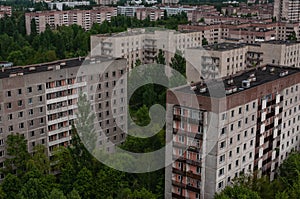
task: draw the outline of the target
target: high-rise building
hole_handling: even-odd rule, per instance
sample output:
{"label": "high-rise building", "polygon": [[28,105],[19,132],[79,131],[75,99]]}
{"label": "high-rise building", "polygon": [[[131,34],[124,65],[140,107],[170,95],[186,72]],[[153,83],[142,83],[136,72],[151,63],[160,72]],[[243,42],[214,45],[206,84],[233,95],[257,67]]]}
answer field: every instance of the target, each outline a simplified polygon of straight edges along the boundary
{"label": "high-rise building", "polygon": [[[5,157],[5,143],[6,137],[10,134],[18,133],[24,136],[28,143],[28,149],[31,153],[34,146],[41,144],[45,146],[50,157],[56,146],[66,146],[70,144],[72,137],[71,133],[72,125],[76,123],[78,105],[78,101],[80,93],[85,93],[91,105],[91,110],[95,113],[94,129],[98,139],[95,143],[96,147],[100,147],[109,152],[114,151],[114,144],[122,143],[125,139],[125,133],[120,129],[126,129],[126,81],[123,77],[126,71],[126,60],[122,59],[114,59],[107,57],[97,57],[84,59],[82,58],[70,59],[41,64],[32,65],[20,67],[19,66],[2,68],[0,79],[1,90],[0,105],[0,166],[2,165]],[[92,67],[102,68],[103,70],[99,72],[91,71]],[[115,86],[118,81],[121,81],[117,89]],[[90,69],[83,68],[84,65]]]}
{"label": "high-rise building", "polygon": [[294,22],[299,22],[300,20],[300,1],[298,0],[275,0],[274,3],[274,18],[275,16],[277,20],[287,21]]}
{"label": "high-rise building", "polygon": [[166,151],[166,156],[173,159],[173,163],[166,168],[165,198],[213,199],[215,193],[221,191],[226,185],[230,185],[232,180],[244,173],[252,173],[255,169],[260,174],[267,174],[273,179],[275,171],[292,150],[299,150],[300,136],[299,122],[300,118],[299,112],[300,108],[299,98],[300,88],[300,69],[273,65],[258,67],[224,78],[211,81],[201,81],[193,84],[168,90],[167,97],[166,141],[172,143]]}

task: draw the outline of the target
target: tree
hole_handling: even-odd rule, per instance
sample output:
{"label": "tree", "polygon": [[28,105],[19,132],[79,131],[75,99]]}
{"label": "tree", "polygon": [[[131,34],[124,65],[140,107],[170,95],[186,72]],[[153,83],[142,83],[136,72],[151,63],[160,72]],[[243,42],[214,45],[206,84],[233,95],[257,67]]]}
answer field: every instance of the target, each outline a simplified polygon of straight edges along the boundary
{"label": "tree", "polygon": [[159,49],[159,52],[157,56],[156,57],[156,63],[159,64],[166,65],[166,62],[164,53],[162,49]]}
{"label": "tree", "polygon": [[6,198],[9,199],[17,199],[18,197],[18,195],[17,195],[19,191],[22,187],[19,178],[14,175],[9,173],[10,174],[7,174],[1,185],[3,190],[6,195]]}
{"label": "tree", "polygon": [[16,173],[17,176],[21,176],[25,173],[27,161],[29,160],[30,156],[27,150],[27,142],[24,137],[18,134],[14,135],[12,134],[7,136],[7,140],[6,142],[7,146],[6,151],[7,149],[7,155],[5,160],[4,163],[5,166],[4,173],[8,174],[9,173]]}
{"label": "tree", "polygon": [[90,170],[88,170],[85,166],[84,168],[80,170],[76,177],[76,181],[74,183],[74,188],[78,191],[79,195],[83,198],[94,198],[93,195],[93,183],[94,181],[93,176]]}
{"label": "tree", "polygon": [[27,170],[34,169],[38,170],[40,173],[44,174],[48,174],[50,170],[50,166],[49,159],[46,153],[46,149],[44,145],[38,145],[34,147],[32,156],[28,162],[27,165]]}
{"label": "tree", "polygon": [[140,59],[137,59],[135,62],[135,67],[140,66],[142,63]]}
{"label": "tree", "polygon": [[18,198],[27,199],[36,199],[47,198],[49,194],[49,193],[46,188],[47,184],[45,184],[38,178],[29,178],[29,180],[23,185],[18,197]]}
{"label": "tree", "polygon": [[287,40],[294,41],[298,40],[297,39],[296,32],[294,31],[289,35]]}
{"label": "tree", "polygon": [[79,194],[76,189],[74,189],[67,195],[67,199],[81,199],[80,195]]}
{"label": "tree", "polygon": [[250,189],[247,188],[241,185],[236,185],[232,187],[231,186],[227,186],[221,193],[215,195],[214,199],[242,199],[240,198],[247,199],[260,199],[259,195],[255,192]]}
{"label": "tree", "polygon": [[65,197],[62,191],[56,188],[54,188],[50,193],[48,199],[67,199],[66,195]]}
{"label": "tree", "polygon": [[208,42],[206,38],[204,36],[202,39],[202,46],[208,45]]}
{"label": "tree", "polygon": [[183,57],[181,52],[180,51],[176,51],[176,52],[173,58],[171,58],[171,64],[170,64],[172,68],[180,73],[184,76],[187,76],[185,75],[186,71],[186,61],[184,57]]}
{"label": "tree", "polygon": [[280,165],[279,169],[279,173],[280,179],[284,182],[282,183],[287,183],[287,186],[292,185],[296,182],[297,178],[294,178],[299,175],[300,171],[300,153],[294,152],[295,153],[291,153],[285,161]]}
{"label": "tree", "polygon": [[94,123],[95,115],[91,110],[91,105],[87,99],[86,95],[81,93],[79,96],[78,103],[78,111],[76,115],[77,115],[76,127],[78,134],[79,135],[87,150],[92,154],[96,146],[96,140],[97,142],[96,134],[94,130]]}

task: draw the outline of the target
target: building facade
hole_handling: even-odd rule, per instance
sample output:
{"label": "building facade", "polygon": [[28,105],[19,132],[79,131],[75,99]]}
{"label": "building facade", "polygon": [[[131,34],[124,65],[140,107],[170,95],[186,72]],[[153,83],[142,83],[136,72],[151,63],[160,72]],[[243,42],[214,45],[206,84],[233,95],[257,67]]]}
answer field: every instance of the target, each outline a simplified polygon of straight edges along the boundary
{"label": "building facade", "polygon": [[117,9],[113,7],[95,7],[91,10],[78,10],[56,11],[42,11],[26,13],[25,15],[26,31],[27,35],[31,33],[31,24],[32,20],[35,20],[36,26],[36,31],[39,33],[44,32],[48,24],[53,30],[58,26],[71,26],[72,24],[76,24],[87,30],[91,29],[92,25],[96,23],[100,24],[106,20],[111,22],[111,17],[117,16]]}
{"label": "building facade", "polygon": [[133,67],[138,59],[143,63],[151,63],[155,62],[156,58],[160,49],[162,49],[165,53],[166,64],[170,63],[172,57],[173,57],[177,50],[184,52],[185,48],[193,47],[201,45],[202,39],[201,32],[197,32],[189,31],[191,32],[182,33],[171,30],[151,30],[149,31],[145,29],[133,29],[123,33],[112,35],[95,35],[91,36],[91,42],[92,56],[105,55],[105,56],[120,57],[126,58],[128,63],[128,67]]}
{"label": "building facade", "polygon": [[[80,93],[85,93],[95,115],[94,128],[97,139],[95,145],[108,152],[114,151],[114,144],[122,143],[125,139],[125,135],[119,126],[125,125],[121,128],[126,129],[126,109],[125,104],[126,100],[125,95],[126,84],[125,80],[121,80],[124,84],[115,89],[116,82],[121,79],[126,69],[126,61],[123,59],[114,60],[110,58],[99,57],[83,60],[82,58],[57,61],[49,63],[33,65],[21,67],[2,68],[0,83],[1,88],[0,107],[0,133],[1,152],[0,163],[3,168],[3,162],[5,159],[5,142],[8,135],[18,133],[26,138],[29,152],[32,152],[34,147],[39,144],[45,145],[48,155],[51,156],[54,149],[59,146],[67,146],[71,143],[72,133],[72,125],[76,126],[78,111],[78,101]],[[110,66],[99,73],[88,74],[88,70],[83,70],[81,65],[87,65],[88,67],[99,66]],[[111,103],[110,99],[114,99]]]}
{"label": "building facade", "polygon": [[230,185],[232,180],[244,173],[251,173],[256,169],[259,175],[264,174],[274,177],[275,171],[292,150],[299,150],[299,140],[300,132],[298,127],[299,115],[299,102],[300,70],[297,68],[281,67],[273,65],[268,65],[255,69],[247,70],[241,73],[224,78],[220,81],[195,83],[188,86],[179,87],[168,91],[167,96],[167,116],[166,141],[173,143],[166,151],[166,156],[173,159],[173,163],[166,168],[165,198],[176,198],[207,199],[214,198],[214,194],[221,191],[226,185]]}
{"label": "building facade", "polygon": [[0,18],[2,18],[6,15],[10,17],[11,17],[12,13],[12,9],[11,6],[6,6],[0,5]]}

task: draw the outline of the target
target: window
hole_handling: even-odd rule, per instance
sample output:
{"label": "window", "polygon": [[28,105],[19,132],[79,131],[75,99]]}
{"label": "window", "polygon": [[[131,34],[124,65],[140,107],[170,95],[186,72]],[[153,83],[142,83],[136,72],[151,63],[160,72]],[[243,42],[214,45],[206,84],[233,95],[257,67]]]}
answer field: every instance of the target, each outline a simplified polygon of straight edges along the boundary
{"label": "window", "polygon": [[8,114],[7,118],[8,116],[8,120],[12,120],[13,119],[13,115],[12,114]]}
{"label": "window", "polygon": [[8,102],[10,103],[7,103],[7,109],[11,109],[12,107],[12,103]]}
{"label": "window", "polygon": [[224,141],[223,140],[220,144],[220,149],[222,149],[226,147],[226,142]]}
{"label": "window", "polygon": [[237,141],[240,141],[240,134],[238,134],[237,137]]}
{"label": "window", "polygon": [[18,113],[18,117],[21,118],[23,117],[23,112],[22,111]]}
{"label": "window", "polygon": [[219,163],[223,163],[225,160],[225,153],[223,156],[222,154],[219,158]]}
{"label": "window", "polygon": [[38,85],[37,88],[38,91],[41,91],[42,89],[42,85]]}
{"label": "window", "polygon": [[18,100],[18,105],[19,107],[23,105],[23,101],[22,100]]}
{"label": "window", "polygon": [[231,169],[231,164],[229,164],[228,167],[228,171],[232,170]]}
{"label": "window", "polygon": [[242,108],[240,106],[239,110],[239,114],[243,113],[242,112]]}
{"label": "window", "polygon": [[28,93],[31,93],[32,91],[32,87],[28,87],[27,90]]}
{"label": "window", "polygon": [[234,110],[232,110],[231,113],[231,117],[234,117]]}
{"label": "window", "polygon": [[18,89],[18,94],[21,95],[22,93],[22,89]]}
{"label": "window", "polygon": [[224,135],[226,132],[226,127],[223,127],[221,133],[221,135]]}
{"label": "window", "polygon": [[237,147],[236,152],[238,155],[240,151],[240,147]]}
{"label": "window", "polygon": [[29,98],[28,100],[28,104],[32,104],[32,98]]}
{"label": "window", "polygon": [[230,146],[233,142],[233,138],[230,138],[230,144],[229,142]]}
{"label": "window", "polygon": [[219,171],[219,177],[223,175],[224,175],[224,168],[221,168]]}
{"label": "window", "polygon": [[19,128],[22,129],[24,128],[24,123],[19,123]]}
{"label": "window", "polygon": [[11,91],[7,91],[7,97],[11,97]]}
{"label": "window", "polygon": [[236,160],[236,165],[235,163],[236,167],[239,165],[239,160]]}
{"label": "window", "polygon": [[218,187],[219,189],[223,188],[224,184],[224,182],[222,181],[218,183]]}

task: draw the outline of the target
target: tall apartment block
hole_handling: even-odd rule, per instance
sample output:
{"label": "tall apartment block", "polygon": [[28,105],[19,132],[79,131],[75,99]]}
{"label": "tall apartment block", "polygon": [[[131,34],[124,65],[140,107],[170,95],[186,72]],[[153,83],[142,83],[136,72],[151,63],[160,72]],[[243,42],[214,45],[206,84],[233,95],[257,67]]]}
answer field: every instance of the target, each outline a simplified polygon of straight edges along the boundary
{"label": "tall apartment block", "polygon": [[300,20],[300,1],[298,0],[275,0],[274,3],[274,18],[275,16],[277,20],[287,21],[294,22],[299,22]]}
{"label": "tall apartment block", "polygon": [[[3,68],[0,74],[0,84],[1,88],[0,99],[0,166],[3,166],[3,162],[5,157],[5,140],[8,135],[18,133],[24,136],[28,143],[28,149],[31,153],[35,145],[42,144],[47,148],[50,156],[54,149],[58,146],[66,146],[70,144],[72,133],[71,129],[77,118],[78,98],[80,93],[83,92],[87,94],[93,110],[95,114],[95,132],[98,134],[97,147],[105,147],[105,151],[114,151],[113,144],[120,143],[125,139],[125,135],[119,125],[126,125],[126,113],[125,103],[126,99],[123,93],[126,88],[126,82],[117,89],[114,88],[117,81],[121,79],[126,69],[126,60],[122,59],[115,60],[107,57],[98,57],[84,60],[83,62],[83,58],[64,60],[41,64],[18,67],[19,66]],[[98,67],[103,66],[110,66],[101,73],[95,73],[90,74],[88,70],[83,70],[81,65],[94,66]]]}
{"label": "tall apartment block", "polygon": [[240,73],[214,81],[199,82],[189,85],[167,90],[167,108],[166,141],[173,143],[167,150],[166,157],[172,158],[173,162],[170,166],[166,167],[165,198],[172,198],[209,199],[213,198],[215,193],[221,191],[226,185],[230,185],[232,179],[239,176],[243,173],[250,173],[257,169],[259,174],[266,174],[273,178],[276,169],[292,150],[299,150],[299,140],[300,132],[299,128],[300,110],[299,96],[300,90],[300,69],[273,65],[268,65],[254,69],[246,70]]}
{"label": "tall apartment block", "polygon": [[142,63],[153,63],[158,53],[159,49],[162,49],[165,53],[166,62],[169,64],[177,49],[183,53],[185,48],[200,46],[202,41],[202,33],[200,32],[190,31],[181,33],[171,30],[157,30],[137,29],[133,29],[123,33],[112,35],[95,35],[91,36],[91,42],[92,56],[97,56],[99,55],[117,57],[122,57],[127,59],[128,67],[133,67],[137,59],[141,60]]}
{"label": "tall apartment block", "polygon": [[36,31],[39,33],[45,31],[47,24],[54,30],[57,26],[69,26],[75,24],[82,26],[86,30],[91,29],[92,25],[96,23],[100,24],[106,20],[111,22],[111,17],[117,16],[117,9],[114,7],[95,7],[91,10],[78,10],[56,11],[42,11],[26,13],[25,15],[26,31],[27,35],[31,33],[31,22],[34,18],[36,25]]}

